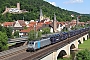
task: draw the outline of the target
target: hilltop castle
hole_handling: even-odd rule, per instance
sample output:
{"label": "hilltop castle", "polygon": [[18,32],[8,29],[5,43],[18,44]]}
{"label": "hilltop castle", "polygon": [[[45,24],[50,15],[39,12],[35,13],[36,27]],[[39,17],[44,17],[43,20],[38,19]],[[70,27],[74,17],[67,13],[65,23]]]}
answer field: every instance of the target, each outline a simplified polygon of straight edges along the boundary
{"label": "hilltop castle", "polygon": [[13,13],[19,13],[28,12],[26,11],[20,10],[20,3],[17,3],[17,7],[15,8],[7,8],[7,6],[5,10],[2,14],[8,13],[6,12]]}

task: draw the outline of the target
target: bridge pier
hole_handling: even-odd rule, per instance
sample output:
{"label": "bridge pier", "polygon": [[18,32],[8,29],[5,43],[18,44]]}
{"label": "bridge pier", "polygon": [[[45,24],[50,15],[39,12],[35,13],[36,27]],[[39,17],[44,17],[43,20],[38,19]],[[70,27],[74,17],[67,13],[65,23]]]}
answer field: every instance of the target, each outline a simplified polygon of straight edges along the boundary
{"label": "bridge pier", "polygon": [[90,36],[87,34],[82,37],[85,38],[85,40],[89,39],[86,37]]}
{"label": "bridge pier", "polygon": [[83,37],[79,37],[81,38],[81,42],[83,45]]}
{"label": "bridge pier", "polygon": [[78,50],[78,43],[79,45],[78,40],[76,40],[75,43],[76,45],[75,46]]}
{"label": "bridge pier", "polygon": [[[65,56],[70,56],[70,48],[66,48],[66,51],[67,55]],[[70,44],[68,44],[67,47],[70,47]]]}
{"label": "bridge pier", "polygon": [[57,51],[55,51],[51,54],[53,55],[52,60],[57,60],[56,54],[57,56]]}

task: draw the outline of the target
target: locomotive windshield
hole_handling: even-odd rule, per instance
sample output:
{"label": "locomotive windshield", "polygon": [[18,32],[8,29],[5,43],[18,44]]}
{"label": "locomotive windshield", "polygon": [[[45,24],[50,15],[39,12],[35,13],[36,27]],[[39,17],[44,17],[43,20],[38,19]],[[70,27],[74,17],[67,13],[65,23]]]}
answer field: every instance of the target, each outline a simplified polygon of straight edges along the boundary
{"label": "locomotive windshield", "polygon": [[29,42],[29,44],[34,44],[34,42]]}

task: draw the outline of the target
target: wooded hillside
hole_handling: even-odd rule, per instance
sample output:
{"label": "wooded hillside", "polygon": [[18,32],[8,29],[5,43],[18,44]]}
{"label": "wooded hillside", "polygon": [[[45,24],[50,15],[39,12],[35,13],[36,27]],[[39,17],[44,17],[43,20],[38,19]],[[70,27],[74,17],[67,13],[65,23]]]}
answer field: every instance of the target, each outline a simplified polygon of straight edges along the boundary
{"label": "wooded hillside", "polygon": [[[44,16],[49,17],[51,18],[49,19],[53,19],[53,14],[55,13],[57,17],[57,20],[60,21],[68,21],[72,20],[71,15],[72,14],[74,14],[76,17],[76,15],[80,15],[80,14],[76,12],[70,11],[63,9],[62,9],[58,7],[56,7],[52,5],[45,1],[41,0],[1,0],[0,3],[0,15],[1,19],[0,17],[0,22],[8,21],[21,20],[22,20],[24,16],[24,19],[28,21],[32,20],[36,20],[39,19],[40,8],[41,8]],[[20,7],[21,10],[24,9],[30,12],[19,14],[12,14],[8,13],[3,15],[2,14],[5,10],[5,6],[10,7],[8,8],[15,7],[16,7],[16,5],[19,1],[20,5],[21,9]],[[84,15],[83,14],[80,21],[85,21],[90,20],[90,16]],[[76,18],[75,16],[74,19]]]}

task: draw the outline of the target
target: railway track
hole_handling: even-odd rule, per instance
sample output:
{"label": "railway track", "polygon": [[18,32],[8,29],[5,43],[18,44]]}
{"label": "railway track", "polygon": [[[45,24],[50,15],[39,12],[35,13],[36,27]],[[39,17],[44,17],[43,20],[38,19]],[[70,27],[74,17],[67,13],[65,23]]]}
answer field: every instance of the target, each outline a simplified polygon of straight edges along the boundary
{"label": "railway track", "polygon": [[[23,49],[20,50],[7,55],[4,55],[4,56],[0,56],[0,58],[2,60],[4,59],[4,60],[39,60],[48,54],[52,53],[54,51],[66,45],[65,44],[71,43],[70,42],[74,41],[76,39],[86,34],[86,33],[88,33],[88,31],[87,32],[82,33],[70,38],[68,38],[67,40],[62,41],[55,44],[51,45],[47,47],[45,47],[41,49],[34,52],[26,52],[26,49],[23,48]],[[12,57],[9,57],[9,56],[12,56]],[[8,56],[9,58],[7,58]],[[16,55],[17,54],[17,55]],[[12,56],[13,55],[13,56]]]}
{"label": "railway track", "polygon": [[68,39],[57,43],[49,46],[45,48],[40,51],[37,52],[32,55],[29,55],[29,57],[27,57],[21,60],[39,60],[47,54],[49,54],[56,50],[60,48],[73,41],[76,39],[77,39],[87,33],[89,31],[82,33],[72,37]]}
{"label": "railway track", "polygon": [[[55,48],[52,47],[56,47],[57,49],[58,45],[60,45],[60,43],[62,43],[63,42],[64,43],[65,41],[60,42],[56,44],[54,44],[47,47],[42,48],[43,48],[34,52],[22,52],[22,53],[20,53],[18,52],[20,54],[15,55],[9,58],[5,58],[4,60],[36,60],[37,59],[37,60],[40,60],[38,58],[40,58],[40,56],[44,55],[44,54],[51,53]],[[9,55],[9,56],[11,56]],[[63,44],[62,44],[63,45]],[[57,46],[57,47],[56,47]]]}
{"label": "railway track", "polygon": [[22,46],[8,50],[1,52],[0,53],[0,60],[3,60],[7,58],[8,57],[10,57],[14,55],[19,54],[26,51],[27,48],[27,44],[26,46]]}

